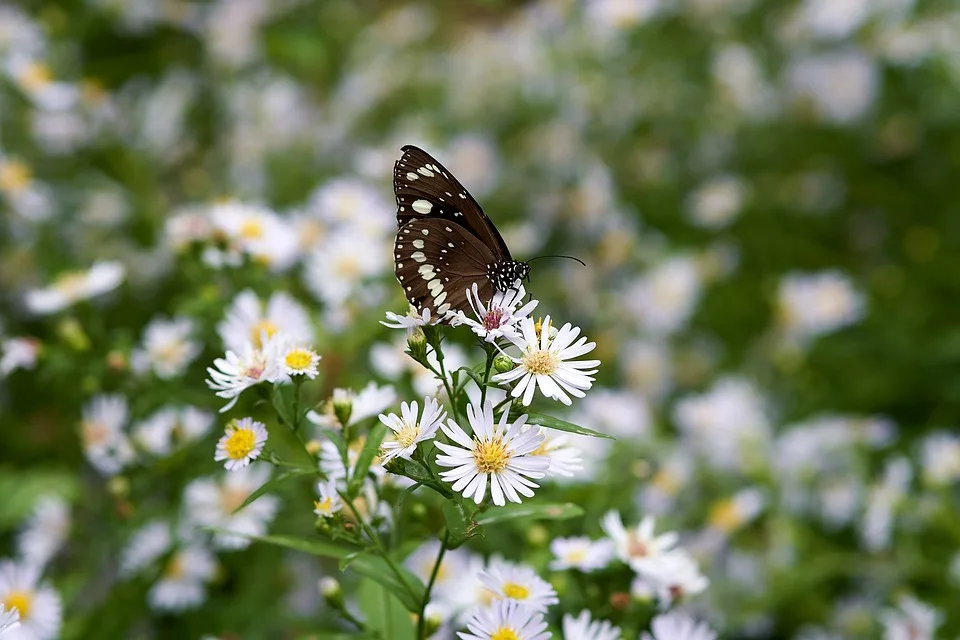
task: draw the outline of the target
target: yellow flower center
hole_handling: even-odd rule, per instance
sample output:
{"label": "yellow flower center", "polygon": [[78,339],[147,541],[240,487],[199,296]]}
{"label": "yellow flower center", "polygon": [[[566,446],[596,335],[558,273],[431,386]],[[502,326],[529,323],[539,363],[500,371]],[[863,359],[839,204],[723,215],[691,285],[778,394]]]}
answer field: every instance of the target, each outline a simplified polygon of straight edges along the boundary
{"label": "yellow flower center", "polygon": [[420,434],[420,427],[416,424],[410,425],[405,423],[403,427],[396,434],[396,439],[399,445],[404,448],[411,446],[415,443]]}
{"label": "yellow flower center", "polygon": [[361,267],[359,259],[352,255],[346,255],[341,257],[334,263],[334,270],[337,275],[346,278],[354,278],[360,275],[361,271]]}
{"label": "yellow flower center", "polygon": [[549,447],[551,441],[550,438],[545,438],[537,449],[530,453],[530,455],[537,456],[546,456],[550,454]]}
{"label": "yellow flower center", "polygon": [[39,89],[45,86],[51,82],[53,77],[52,72],[48,66],[39,62],[31,62],[25,66],[18,79],[26,89]]}
{"label": "yellow flower center", "polygon": [[253,326],[251,331],[253,345],[260,349],[263,345],[261,339],[262,332],[266,334],[267,338],[274,336],[279,331],[279,327],[274,323],[268,319],[262,319]]}
{"label": "yellow flower center", "polygon": [[8,609],[12,608],[16,608],[19,612],[21,620],[26,620],[29,616],[30,610],[32,606],[32,602],[34,595],[32,591],[23,591],[15,590],[7,594],[4,598],[2,602]]}
{"label": "yellow flower center", "polygon": [[264,234],[264,228],[262,222],[256,218],[247,218],[240,224],[239,235],[243,238],[251,240],[262,238]]}
{"label": "yellow flower center", "polygon": [[566,561],[572,564],[575,563],[579,563],[583,562],[586,558],[586,551],[580,548],[569,551],[566,555]]}
{"label": "yellow flower center", "polygon": [[734,500],[728,499],[717,502],[710,508],[708,520],[711,525],[725,532],[729,532],[739,527],[743,522],[742,516]]}
{"label": "yellow flower center", "polygon": [[72,297],[79,296],[86,284],[87,278],[87,274],[82,271],[74,271],[62,274],[57,278],[53,284],[53,288],[68,297]]}
{"label": "yellow flower center", "polygon": [[652,480],[652,485],[656,488],[671,495],[676,493],[680,487],[679,479],[666,470],[661,470],[656,474]]}
{"label": "yellow flower center", "polygon": [[249,496],[251,492],[247,490],[239,488],[229,488],[223,487],[220,491],[221,502],[226,513],[231,513],[240,507]]}
{"label": "yellow flower center", "polygon": [[87,447],[92,447],[105,441],[110,430],[103,424],[98,422],[84,421],[81,426],[82,436],[84,443]]}
{"label": "yellow flower center", "polygon": [[500,436],[495,436],[489,440],[475,440],[475,444],[473,454],[476,466],[481,473],[496,473],[502,471],[506,466],[511,457],[504,444]]}
{"label": "yellow flower center", "polygon": [[21,162],[14,160],[0,163],[0,188],[5,192],[11,192],[15,193],[20,191],[30,183],[32,176],[31,172],[28,166]]}
{"label": "yellow flower center", "polygon": [[530,596],[530,591],[527,587],[511,582],[509,582],[504,585],[503,590],[504,595],[508,598],[516,600],[525,600]]}
{"label": "yellow flower center", "polygon": [[539,375],[552,375],[556,370],[560,363],[559,358],[552,352],[548,350],[532,349],[526,352],[521,358],[521,362],[525,369],[531,373]]}
{"label": "yellow flower center", "polygon": [[645,557],[651,552],[646,543],[638,538],[636,532],[634,530],[628,534],[627,543],[627,552],[630,557]]}
{"label": "yellow flower center", "polygon": [[506,627],[499,627],[491,636],[491,640],[520,640],[520,636],[513,629]]}
{"label": "yellow flower center", "polygon": [[314,504],[315,508],[315,512],[322,514],[330,514],[332,511],[333,501],[331,497],[327,497],[320,501],[315,501]]}
{"label": "yellow flower center", "polygon": [[307,350],[301,349],[293,349],[287,353],[284,359],[287,367],[294,370],[299,371],[307,369],[313,361],[313,353]]}
{"label": "yellow flower center", "polygon": [[225,450],[229,458],[233,460],[239,460],[245,458],[254,450],[256,443],[255,435],[253,431],[249,429],[234,429],[227,439],[225,446]]}
{"label": "yellow flower center", "polygon": [[164,570],[163,574],[166,579],[177,580],[184,576],[185,570],[185,563],[182,554],[178,553],[171,558]]}

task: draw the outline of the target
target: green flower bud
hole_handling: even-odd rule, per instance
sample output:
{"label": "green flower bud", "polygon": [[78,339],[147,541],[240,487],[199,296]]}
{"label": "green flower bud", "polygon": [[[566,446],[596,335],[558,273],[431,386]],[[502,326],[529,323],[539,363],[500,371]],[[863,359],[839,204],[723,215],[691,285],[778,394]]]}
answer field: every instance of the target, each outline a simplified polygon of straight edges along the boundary
{"label": "green flower bud", "polygon": [[426,360],[427,339],[425,334],[422,329],[418,327],[409,335],[407,342],[409,353],[413,359],[418,362],[422,362]]}
{"label": "green flower bud", "polygon": [[331,401],[333,412],[342,427],[346,427],[349,423],[353,407],[354,395],[351,391],[343,389],[335,389]]}
{"label": "green flower bud", "polygon": [[513,370],[515,366],[512,360],[506,355],[501,354],[496,356],[493,363],[494,369],[499,373],[504,373]]}
{"label": "green flower bud", "polygon": [[60,322],[57,328],[57,331],[60,337],[68,346],[77,351],[85,351],[90,348],[90,341],[82,326],[76,319],[68,318]]}
{"label": "green flower bud", "polygon": [[318,588],[325,601],[332,607],[338,609],[343,606],[342,590],[339,582],[334,578],[329,576],[320,579],[318,583]]}

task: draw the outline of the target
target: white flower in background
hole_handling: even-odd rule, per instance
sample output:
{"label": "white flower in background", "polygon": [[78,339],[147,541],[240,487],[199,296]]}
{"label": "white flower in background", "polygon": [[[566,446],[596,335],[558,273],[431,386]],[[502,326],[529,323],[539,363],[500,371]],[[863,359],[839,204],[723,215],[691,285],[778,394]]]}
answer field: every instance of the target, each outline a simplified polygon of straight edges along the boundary
{"label": "white flower in background", "polygon": [[5,66],[6,73],[23,94],[29,98],[38,109],[53,111],[65,110],[74,106],[79,96],[79,91],[76,85],[65,82],[59,82],[54,80],[52,71],[46,63],[39,59],[23,55],[14,55],[9,58]]}
{"label": "white flower in background", "polygon": [[195,205],[189,205],[176,208],[164,221],[164,243],[174,251],[181,251],[196,243],[205,243],[213,237],[213,228],[207,208]]}
{"label": "white flower in background", "polygon": [[713,468],[734,469],[769,463],[765,452],[770,438],[770,425],[766,413],[765,402],[754,385],[746,380],[731,377],[717,379],[710,389],[700,394],[691,394],[680,399],[673,408],[673,420],[692,449],[698,452]]}
{"label": "white flower in background", "polygon": [[588,22],[604,40],[620,32],[627,31],[652,19],[659,13],[662,7],[662,0],[590,0],[584,5],[585,16]]}
{"label": "white flower in background", "polygon": [[207,584],[211,582],[215,576],[217,569],[215,556],[205,548],[197,544],[176,550],[165,566],[159,580],[152,586],[147,595],[147,601],[152,609],[163,612],[180,612],[197,608],[207,599]]}
{"label": "white flower in background", "polygon": [[18,54],[24,55],[39,56],[47,46],[44,29],[27,14],[15,6],[1,6],[0,11],[0,53],[4,56]]}
{"label": "white flower in background", "polygon": [[805,0],[800,10],[798,18],[802,28],[818,38],[842,40],[851,36],[866,21],[870,14],[870,0]]}
{"label": "white flower in background", "polygon": [[470,318],[461,310],[454,315],[454,324],[466,324],[478,336],[487,342],[494,343],[499,339],[518,340],[522,337],[517,326],[522,319],[527,317],[538,304],[538,300],[532,300],[522,305],[526,293],[522,284],[505,292],[496,291],[491,301],[480,300],[477,284],[475,282],[466,293],[467,299],[477,319]]}
{"label": "white flower in background", "polygon": [[711,505],[708,515],[708,523],[710,528],[724,535],[728,535],[756,518],[766,506],[767,500],[765,492],[761,489],[754,487],[747,487],[737,492],[731,497],[717,501]]}
{"label": "white flower in background", "polygon": [[116,474],[135,459],[136,454],[127,436],[123,431],[129,416],[126,398],[118,395],[97,395],[84,406],[80,428],[84,452],[88,460],[97,470],[106,475]]}
{"label": "white flower in background", "polygon": [[226,470],[231,471],[248,466],[252,461],[259,457],[268,438],[268,432],[264,424],[249,417],[231,421],[227,426],[224,434],[217,443],[214,460],[219,462],[223,460]]}
{"label": "white flower in background", "polygon": [[446,413],[436,399],[428,396],[424,398],[422,417],[419,413],[418,402],[406,403],[401,403],[401,417],[393,413],[388,415],[380,414],[378,419],[393,432],[393,436],[381,445],[382,458],[380,464],[385,464],[396,457],[410,459],[419,443],[433,438],[438,428],[446,417]]}
{"label": "white flower in background", "polygon": [[167,553],[173,547],[173,538],[169,523],[162,521],[154,521],[144,525],[134,532],[120,554],[120,574],[124,577],[132,576],[151,564]]}
{"label": "white flower in background", "polygon": [[526,429],[537,429],[543,437],[541,445],[529,455],[545,457],[549,462],[547,476],[563,476],[567,478],[573,478],[576,472],[583,468],[583,462],[578,448],[571,445],[567,434],[551,435],[549,430],[535,426],[531,426]]}
{"label": "white flower in background", "polygon": [[656,404],[672,390],[674,382],[674,368],[671,351],[662,340],[655,339],[629,340],[621,349],[620,367],[624,381],[630,389],[640,394],[652,404]]}
{"label": "white flower in background", "polygon": [[276,347],[278,362],[282,372],[286,376],[296,376],[301,375],[312,380],[318,376],[318,366],[321,356],[308,346],[303,343],[292,340],[281,334]]}
{"label": "white flower in background", "polygon": [[564,640],[620,640],[622,636],[619,628],[612,625],[609,621],[593,620],[588,610],[584,610],[575,618],[569,614],[564,615],[562,622],[562,627]]}
{"label": "white flower in background", "polygon": [[[320,469],[328,478],[339,480],[346,478],[346,468],[339,450],[331,440],[325,439],[321,444],[319,465]],[[365,435],[353,440],[347,450],[347,464],[351,470],[355,469],[366,440]],[[387,473],[376,457],[368,470],[378,477],[382,477]]]}
{"label": "white flower in background", "polygon": [[0,154],[0,191],[12,209],[24,220],[34,222],[47,220],[52,216],[56,202],[50,187],[34,179],[31,168],[21,160]]}
{"label": "white flower in background", "polygon": [[[332,233],[319,247],[306,257],[303,274],[304,284],[317,300],[329,305],[344,305],[348,299],[360,294],[360,285],[364,280],[375,277],[386,271],[388,254],[375,245],[370,247],[372,239],[367,235],[354,229],[343,229]],[[357,250],[364,246],[366,250]]]}
{"label": "white flower in background", "polygon": [[642,440],[648,437],[651,431],[652,419],[649,405],[643,396],[633,392],[601,388],[595,388],[579,405],[569,421],[599,432],[612,435],[618,438],[629,438],[635,440]]}
{"label": "white flower in background", "polygon": [[541,613],[533,609],[509,600],[499,600],[473,614],[467,625],[469,633],[459,632],[459,637],[464,640],[548,640],[551,636]]}
{"label": "white flower in background", "polygon": [[494,504],[501,506],[505,504],[505,498],[516,503],[522,502],[520,495],[532,497],[539,486],[529,478],[543,478],[550,466],[546,458],[529,455],[543,443],[543,436],[535,430],[522,430],[527,416],[521,416],[512,424],[508,424],[507,411],[502,414],[499,423],[495,423],[492,403],[488,400],[482,409],[472,404],[467,404],[467,416],[473,432],[472,439],[452,419],[440,428],[457,446],[437,442],[436,446],[445,454],[437,455],[437,465],[454,468],[439,474],[444,481],[452,483],[452,489],[480,504],[485,496],[488,479]]}
{"label": "white flower in background", "polygon": [[239,354],[230,350],[226,351],[225,358],[218,358],[213,362],[216,369],[206,368],[210,377],[206,382],[207,386],[216,392],[216,396],[230,400],[219,412],[225,412],[235,405],[243,391],[262,382],[275,382],[281,379],[282,375],[276,347],[277,340],[267,339],[263,348],[255,348],[252,343],[246,343]]}
{"label": "white flower in background", "polygon": [[943,614],[929,605],[909,596],[903,596],[898,600],[896,608],[884,610],[879,615],[880,622],[883,626],[884,640],[935,640],[937,628],[943,623]]}
{"label": "white flower in background", "polygon": [[870,490],[866,508],[860,528],[860,532],[863,543],[868,551],[876,552],[889,548],[892,541],[896,510],[906,498],[913,476],[913,470],[909,461],[904,457],[896,457],[887,461],[880,481]]}
{"label": "white flower in background", "polygon": [[299,256],[299,241],[292,224],[269,209],[261,206],[236,202],[228,202],[214,205],[210,208],[209,216],[213,229],[228,240],[230,247],[246,254],[256,262],[265,265],[274,271],[285,271],[293,265]]}
{"label": "white flower in background", "polygon": [[[643,569],[636,578],[635,582],[644,583],[647,590],[658,598],[660,605],[664,608],[671,606],[674,602],[703,592],[709,585],[709,580],[702,574],[696,561],[685,550],[675,549],[660,555],[654,560],[643,564]],[[633,585],[631,590],[641,588]]]}
{"label": "white flower in background", "polygon": [[484,586],[498,599],[513,600],[537,611],[544,612],[551,606],[559,602],[556,591],[550,583],[544,580],[529,566],[515,564],[504,561],[490,562],[487,569],[480,574],[479,579]]}
{"label": "white flower in background", "polygon": [[600,360],[572,360],[592,351],[597,345],[580,336],[580,329],[567,323],[551,338],[551,319],[548,315],[541,323],[536,323],[530,318],[522,319],[520,325],[521,336],[510,339],[522,352],[520,357],[510,357],[517,366],[513,370],[493,376],[495,382],[508,384],[517,382],[510,394],[515,398],[521,397],[524,405],[531,404],[537,386],[545,397],[558,400],[567,406],[571,404],[570,394],[581,399],[592,385]]}
{"label": "white flower in background", "polygon": [[700,227],[713,230],[721,229],[730,225],[743,208],[747,194],[747,188],[742,178],[732,175],[726,175],[716,177],[701,185],[687,197],[686,207],[688,215],[693,223]]}
{"label": "white flower in background", "polygon": [[[467,608],[462,602],[464,595],[457,587],[467,572],[477,578],[484,565],[482,558],[461,547],[446,551],[436,573],[433,596],[435,603],[448,617]],[[440,541],[432,538],[421,545],[404,560],[404,565],[426,584],[429,580],[434,568],[440,548]]]}
{"label": "white flower in background", "polygon": [[234,513],[253,492],[269,480],[272,469],[266,465],[239,468],[232,472],[213,477],[200,478],[191,482],[184,491],[185,510],[189,521],[198,527],[209,527],[221,530],[214,536],[214,546],[219,549],[232,550],[244,549],[252,543],[248,536],[257,536],[265,534],[268,526],[279,510],[280,502],[276,496],[264,495],[242,509]]}
{"label": "white flower in background", "polygon": [[31,338],[15,337],[3,340],[0,345],[0,379],[4,378],[19,369],[33,370],[35,366],[41,349],[41,344],[38,340]]}
{"label": "white flower in background", "polygon": [[313,331],[308,314],[304,307],[288,293],[279,291],[272,294],[265,306],[252,290],[247,289],[237,295],[226,312],[225,319],[218,325],[217,330],[227,350],[238,352],[251,342],[255,347],[263,347],[263,334],[269,339],[279,333],[296,342],[310,343],[313,337]]}
{"label": "white flower in background", "polygon": [[71,522],[69,508],[66,502],[58,496],[48,495],[38,500],[27,520],[17,534],[16,545],[19,557],[29,564],[42,567],[61,549],[68,536]]}
{"label": "white flower in background", "polygon": [[193,407],[165,407],[155,412],[145,419],[135,424],[132,430],[132,438],[139,448],[154,456],[163,457],[171,454],[176,444],[183,445],[196,441],[208,433],[214,421],[214,416],[209,412]]}
{"label": "white flower in background", "polygon": [[384,237],[395,232],[394,218],[395,206],[384,198],[380,189],[350,177],[332,179],[319,187],[310,195],[308,207],[311,211],[315,211],[318,217],[332,226],[340,228],[354,227],[371,239]]}
{"label": "white flower in background", "polygon": [[200,353],[202,349],[200,342],[190,339],[195,329],[194,322],[188,318],[181,317],[170,320],[158,318],[151,321],[144,330],[141,346],[131,352],[131,367],[138,373],[144,373],[151,369],[159,379],[169,379],[183,375],[186,369]]}
{"label": "white flower in background", "polygon": [[349,389],[334,388],[333,396],[330,402],[325,403],[323,413],[312,411],[307,414],[307,418],[315,424],[322,427],[338,429],[342,428],[334,412],[334,405],[341,403],[349,407],[349,426],[375,416],[396,403],[397,396],[393,385],[378,386],[375,382],[369,382],[358,394]]}
{"label": "white flower in background", "polygon": [[100,296],[115,289],[123,282],[126,270],[119,262],[97,262],[88,270],[73,271],[60,274],[47,288],[29,290],[26,294],[25,303],[29,311],[38,315],[49,315],[62,310],[78,302]]}
{"label": "white flower in background", "polygon": [[54,640],[60,636],[62,617],[62,606],[60,594],[48,585],[40,583],[40,567],[27,563],[18,563],[8,560],[0,561],[0,604],[6,609],[18,609],[21,626],[5,633],[12,640]]}
{"label": "white flower in background", "polygon": [[343,505],[337,490],[336,480],[331,480],[319,482],[317,487],[319,499],[314,502],[314,513],[319,516],[325,518],[330,517],[342,509]]}
{"label": "white flower in background", "polygon": [[698,622],[683,612],[669,612],[655,617],[651,622],[651,633],[641,633],[641,640],[716,640],[717,634],[704,623]]}
{"label": "white flower in background", "polygon": [[5,632],[20,628],[20,617],[19,610],[15,608],[8,609],[2,604],[0,604],[0,636],[4,636]]}
{"label": "white flower in background", "polygon": [[425,308],[420,312],[411,304],[406,315],[401,316],[393,312],[386,312],[387,322],[380,321],[381,324],[389,328],[398,329],[405,329],[410,336],[416,328],[438,323],[443,318],[432,314],[430,308]]}
{"label": "white flower in background", "polygon": [[850,278],[838,271],[830,270],[811,274],[791,273],[784,276],[779,285],[777,304],[780,322],[789,335],[800,340],[806,340],[830,333],[855,323],[862,319],[866,311],[865,297],[855,287]]}
{"label": "white flower in background", "polygon": [[828,122],[840,125],[851,124],[865,115],[873,105],[880,90],[881,79],[875,60],[858,50],[849,49],[834,52],[813,54],[800,57],[790,62],[785,71],[787,90],[794,101],[813,107],[817,115]]}
{"label": "white flower in background", "polygon": [[554,538],[549,545],[554,557],[550,564],[550,568],[555,571],[574,569],[584,572],[588,572],[604,568],[610,564],[615,554],[614,543],[610,539],[593,540],[583,536],[578,537],[562,538]]}
{"label": "white flower in background", "polygon": [[725,101],[730,103],[746,116],[756,118],[770,115],[779,107],[777,94],[769,84],[755,54],[747,47],[741,44],[731,43],[719,48],[712,60],[712,75]]}
{"label": "white flower in background", "polygon": [[640,524],[632,528],[625,528],[620,515],[617,511],[610,511],[602,518],[601,527],[614,544],[614,550],[618,558],[627,564],[638,573],[643,573],[645,568],[656,562],[664,555],[674,550],[679,540],[678,534],[674,532],[669,532],[658,535],[654,534],[656,522],[652,516],[645,516]]}
{"label": "white flower in background", "polygon": [[654,266],[645,273],[623,294],[624,308],[648,331],[656,335],[670,334],[684,328],[695,311],[701,297],[702,289],[702,278],[695,256],[682,255],[669,258]]}
{"label": "white flower in background", "polygon": [[685,445],[679,444],[666,454],[660,463],[660,467],[648,483],[644,485],[640,492],[638,502],[643,511],[652,515],[661,516],[668,514],[674,508],[678,494],[690,483],[699,463]]}
{"label": "white flower in background", "polygon": [[920,465],[924,482],[933,486],[942,486],[949,485],[960,479],[960,436],[947,432],[935,432],[925,436],[921,444],[921,460]]}

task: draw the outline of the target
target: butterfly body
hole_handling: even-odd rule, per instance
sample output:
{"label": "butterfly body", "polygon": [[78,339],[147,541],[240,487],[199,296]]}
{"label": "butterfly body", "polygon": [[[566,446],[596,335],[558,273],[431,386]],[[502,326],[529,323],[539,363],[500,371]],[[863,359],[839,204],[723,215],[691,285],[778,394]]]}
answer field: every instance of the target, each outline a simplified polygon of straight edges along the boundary
{"label": "butterfly body", "polygon": [[466,292],[476,282],[480,298],[488,300],[498,291],[506,291],[514,286],[529,273],[529,264],[513,260],[502,237],[476,201],[450,172],[424,150],[407,144],[394,169],[394,187],[397,200],[398,231],[394,248],[395,274],[409,302],[420,312],[427,308],[435,315],[443,316],[449,312],[470,310]]}

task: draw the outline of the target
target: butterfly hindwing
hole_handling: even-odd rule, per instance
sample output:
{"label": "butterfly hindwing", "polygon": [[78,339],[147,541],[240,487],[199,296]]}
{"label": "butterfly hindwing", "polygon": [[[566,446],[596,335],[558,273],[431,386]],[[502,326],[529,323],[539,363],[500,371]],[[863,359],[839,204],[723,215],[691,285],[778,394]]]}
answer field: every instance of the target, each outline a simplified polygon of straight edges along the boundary
{"label": "butterfly hindwing", "polygon": [[436,315],[443,315],[450,310],[456,311],[469,308],[465,292],[476,282],[482,299],[489,299],[495,293],[488,277],[488,266],[496,261],[493,253],[478,239],[461,226],[443,219],[428,218],[412,220],[403,225],[398,232],[395,244],[395,273],[407,299],[419,312],[426,308]]}
{"label": "butterfly hindwing", "polygon": [[423,149],[410,145],[402,147],[402,156],[394,166],[394,186],[398,208],[397,216],[399,228],[416,219],[439,219],[460,225],[488,248],[495,263],[511,260],[510,252],[498,231],[477,202],[454,176],[441,164]]}

